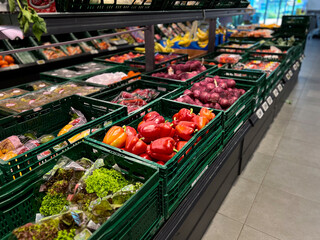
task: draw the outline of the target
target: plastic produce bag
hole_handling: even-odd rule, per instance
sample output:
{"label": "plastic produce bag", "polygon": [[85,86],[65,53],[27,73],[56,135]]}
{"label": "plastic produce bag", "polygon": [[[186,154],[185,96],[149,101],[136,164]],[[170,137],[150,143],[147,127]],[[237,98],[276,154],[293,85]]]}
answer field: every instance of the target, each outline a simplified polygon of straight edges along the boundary
{"label": "plastic produce bag", "polygon": [[224,63],[233,64],[234,64],[238,62],[242,59],[240,55],[234,54],[222,54],[218,56],[214,59],[214,60],[220,63],[226,64]]}
{"label": "plastic produce bag", "polygon": [[97,75],[86,80],[86,82],[87,82],[104,85],[108,85],[122,81],[122,78],[127,76],[128,75],[122,72],[116,72],[114,73],[106,73],[98,75]]}
{"label": "plastic produce bag", "polygon": [[85,117],[80,111],[76,110],[72,107],[71,108],[71,115],[75,118],[71,121],[65,126],[61,129],[57,136],[60,136],[81,126],[87,123],[87,121]]}
{"label": "plastic produce bag", "polygon": [[12,88],[14,89],[10,89],[5,91],[0,91],[0,100],[1,100],[13,97],[22,95],[29,92],[29,91],[17,88]]}

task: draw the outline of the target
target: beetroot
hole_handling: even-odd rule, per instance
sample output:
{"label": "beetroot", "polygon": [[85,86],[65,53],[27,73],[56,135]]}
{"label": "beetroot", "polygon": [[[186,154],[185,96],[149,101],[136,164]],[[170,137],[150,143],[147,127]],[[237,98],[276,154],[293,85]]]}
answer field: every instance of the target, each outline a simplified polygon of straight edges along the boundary
{"label": "beetroot", "polygon": [[211,90],[215,89],[215,85],[213,83],[209,83],[208,82],[206,90],[207,89],[209,91],[213,91]]}
{"label": "beetroot", "polygon": [[241,95],[245,94],[246,91],[243,89],[239,89],[239,91]]}
{"label": "beetroot", "polygon": [[226,81],[228,87],[230,88],[234,88],[236,86],[236,82],[232,79],[228,79],[227,82]]}
{"label": "beetroot", "polygon": [[188,89],[184,91],[184,95],[191,95],[192,97],[193,93],[191,90]]}
{"label": "beetroot", "polygon": [[201,92],[200,94],[200,98],[201,102],[205,103],[209,102],[209,100],[210,94],[206,92]]}
{"label": "beetroot", "polygon": [[194,90],[193,93],[194,98],[199,98],[200,96],[200,92],[201,94],[200,90]]}
{"label": "beetroot", "polygon": [[220,98],[219,103],[221,107],[225,109],[229,107],[230,105],[228,99],[224,98]]}
{"label": "beetroot", "polygon": [[209,101],[213,103],[217,103],[219,101],[220,95],[217,93],[211,93],[209,99]]}

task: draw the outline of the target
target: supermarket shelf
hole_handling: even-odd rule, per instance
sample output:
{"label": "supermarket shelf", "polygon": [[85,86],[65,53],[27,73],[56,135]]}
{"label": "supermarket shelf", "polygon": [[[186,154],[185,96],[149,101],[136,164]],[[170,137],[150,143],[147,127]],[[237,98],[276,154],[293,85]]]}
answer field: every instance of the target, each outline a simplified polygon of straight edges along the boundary
{"label": "supermarket shelf", "polygon": [[[253,9],[237,8],[232,9],[222,9],[200,10],[161,11],[144,11],[136,12],[138,11],[130,12],[132,11],[124,12],[95,12],[91,13],[87,12],[81,13],[62,13],[40,14],[39,15],[44,18],[47,24],[48,34],[58,34],[72,32],[89,31],[103,29],[109,29],[133,26],[137,26],[152,25],[162,23],[168,23],[189,21],[198,20],[209,19],[218,17],[238,15],[251,14],[255,11]],[[11,15],[3,13],[2,18],[10,18],[10,22],[18,26],[17,18],[16,14]]]}
{"label": "supermarket shelf", "polygon": [[[274,119],[297,82],[300,69],[293,69],[293,67],[287,70],[293,72],[291,80],[284,78],[280,80],[266,100],[242,126],[234,136],[217,159],[208,168],[199,179],[192,189],[171,216],[164,224],[155,236],[154,240],[173,239],[201,239],[212,219],[215,215],[227,194],[231,188],[233,183],[245,167]],[[298,60],[301,66],[302,59]]]}

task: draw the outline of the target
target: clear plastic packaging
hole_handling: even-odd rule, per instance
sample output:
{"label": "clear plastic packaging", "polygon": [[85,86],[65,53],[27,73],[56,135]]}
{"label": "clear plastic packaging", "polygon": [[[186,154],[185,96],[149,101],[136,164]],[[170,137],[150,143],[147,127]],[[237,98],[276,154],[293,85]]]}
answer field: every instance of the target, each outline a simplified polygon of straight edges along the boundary
{"label": "clear plastic packaging", "polygon": [[220,63],[224,64],[228,63],[229,64],[234,64],[238,62],[243,58],[239,55],[235,54],[222,54],[218,56],[214,59],[214,60]]}
{"label": "clear plastic packaging", "polygon": [[17,88],[13,88],[8,90],[2,91],[0,91],[0,100],[1,100],[13,97],[22,95],[29,92],[29,91]]}

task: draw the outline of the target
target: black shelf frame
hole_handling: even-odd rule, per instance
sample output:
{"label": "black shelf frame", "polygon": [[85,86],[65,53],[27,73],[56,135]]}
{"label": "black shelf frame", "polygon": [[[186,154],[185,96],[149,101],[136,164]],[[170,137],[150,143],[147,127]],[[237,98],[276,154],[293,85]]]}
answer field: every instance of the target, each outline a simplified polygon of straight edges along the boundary
{"label": "black shelf frame", "polygon": [[300,57],[287,72],[292,72],[291,76],[289,80],[284,76],[278,83],[264,102],[241,127],[214,162],[210,165],[175,211],[165,223],[154,237],[154,240],[175,239],[193,239],[201,239],[209,225],[235,181],[249,162],[254,152],[280,110],[289,94],[293,89],[297,82],[303,57]]}

